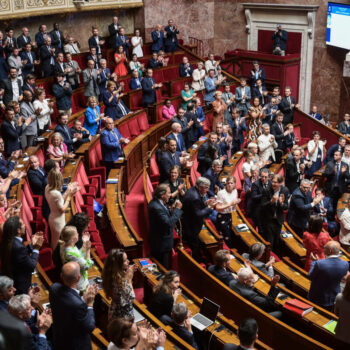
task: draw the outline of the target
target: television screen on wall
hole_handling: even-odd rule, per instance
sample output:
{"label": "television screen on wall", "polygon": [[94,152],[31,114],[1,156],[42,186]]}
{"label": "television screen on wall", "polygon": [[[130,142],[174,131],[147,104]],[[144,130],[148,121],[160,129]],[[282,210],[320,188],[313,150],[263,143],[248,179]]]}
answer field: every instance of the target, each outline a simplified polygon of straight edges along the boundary
{"label": "television screen on wall", "polygon": [[326,44],[350,50],[350,4],[342,4],[330,2],[328,3],[327,20],[327,27]]}

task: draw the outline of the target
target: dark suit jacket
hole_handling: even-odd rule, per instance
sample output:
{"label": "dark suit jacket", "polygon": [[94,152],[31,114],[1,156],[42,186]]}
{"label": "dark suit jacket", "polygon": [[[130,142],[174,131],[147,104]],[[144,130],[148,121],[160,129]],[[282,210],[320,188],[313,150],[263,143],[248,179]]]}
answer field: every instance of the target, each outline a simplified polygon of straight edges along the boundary
{"label": "dark suit jacket", "polygon": [[[141,88],[141,83],[142,79],[141,78],[135,79],[134,77],[130,79],[129,85],[131,90],[135,90]],[[139,85],[137,82],[138,79]]]}
{"label": "dark suit jacket", "polygon": [[20,140],[19,142],[19,137],[22,133],[22,126],[18,126],[14,127],[10,122],[5,119],[2,124],[1,127],[1,134],[5,144],[5,155],[10,156],[12,152],[21,149]]}
{"label": "dark suit jacket", "polygon": [[[96,49],[96,53],[99,54],[100,45],[98,45],[96,41],[94,36],[91,36],[88,40],[89,49],[92,49],[90,48],[95,47]],[[100,36],[98,36],[98,40],[101,41],[102,39],[102,37]]]}
{"label": "dark suit jacket", "polygon": [[34,195],[43,195],[47,184],[47,177],[44,170],[40,167],[42,174],[39,170],[35,170],[31,168],[28,169],[27,176],[28,181],[31,189]]}
{"label": "dark suit jacket", "polygon": [[[48,47],[45,45],[43,45],[40,49],[41,66],[45,76],[52,73],[52,71],[54,64],[51,64],[51,58],[55,58],[51,51],[49,51]],[[50,47],[53,48],[53,46]]]}
{"label": "dark suit jacket", "polygon": [[[13,100],[13,93],[11,80],[8,78],[1,81],[0,86],[1,89],[4,89],[3,99],[3,103],[7,106],[9,102]],[[19,90],[19,95],[22,95],[22,85],[21,80],[17,79],[17,82]]]}
{"label": "dark suit jacket", "polygon": [[78,149],[81,145],[90,141],[89,136],[91,135],[85,131],[79,131],[73,128],[71,128],[71,133],[72,135],[77,134],[82,134],[82,139],[76,141],[73,145],[74,151]]}
{"label": "dark suit jacket", "polygon": [[176,223],[182,215],[182,210],[175,208],[172,212],[168,209],[163,205],[162,205],[158,199],[152,199],[148,206],[149,224],[150,222],[149,241],[151,250],[151,254],[156,254],[170,252],[173,247],[173,229]]}
{"label": "dark suit jacket", "polygon": [[[278,149],[280,149],[285,151],[287,146],[286,145],[286,137],[280,128],[279,124],[276,121],[271,127],[271,134],[275,136],[275,139],[278,145]],[[285,131],[284,128],[283,123],[282,126],[284,131]]]}
{"label": "dark suit jacket", "polygon": [[68,152],[72,152],[73,150],[73,135],[71,130],[70,130],[68,126],[66,130],[61,124],[57,124],[56,129],[55,127],[55,132],[59,132],[61,134],[68,149]]}
{"label": "dark suit jacket", "polygon": [[185,65],[182,63],[179,68],[180,77],[185,77],[192,76],[193,70],[193,68],[191,64],[188,65],[190,66],[186,69]]}
{"label": "dark suit jacket", "polygon": [[342,151],[340,152],[344,153],[344,148],[339,146],[339,144],[335,144],[331,146],[330,147],[327,152],[326,156],[324,160],[324,164],[326,164],[330,161],[333,161],[334,159],[334,153],[337,151]]}
{"label": "dark suit jacket", "polygon": [[1,156],[0,161],[0,176],[3,178],[7,178],[10,172],[14,169],[15,163],[16,162],[10,162],[5,159],[4,156]]}
{"label": "dark suit jacket", "polygon": [[[279,105],[279,110],[284,114],[283,123],[283,124],[287,125],[285,124],[293,123],[294,115],[294,106],[292,109],[286,97],[282,97],[282,99]],[[293,96],[290,96],[291,102],[291,104],[296,104],[295,100]]]}
{"label": "dark suit jacket", "polygon": [[27,43],[25,40],[23,37],[23,34],[22,34],[18,37],[17,38],[17,47],[20,48],[25,48],[25,45],[28,43],[31,43],[31,39],[30,36],[27,36]]}
{"label": "dark suit jacket", "polygon": [[225,284],[228,285],[234,278],[231,272],[228,271],[222,267],[216,265],[212,265],[208,267],[208,271],[212,274],[218,279]]}
{"label": "dark suit jacket", "polygon": [[180,159],[179,158],[181,154],[179,154],[181,153],[176,151],[174,158],[172,155],[169,151],[165,151],[162,155],[159,166],[160,178],[159,182],[161,183],[168,179],[169,179],[170,173],[171,168],[175,165],[177,165],[181,167]]}
{"label": "dark suit jacket", "polygon": [[[198,159],[198,166],[197,171],[202,175],[211,167],[213,159],[209,158],[207,153],[209,148],[209,142],[206,142],[199,147],[197,159]],[[219,147],[216,143],[214,146],[218,151],[220,157],[222,155]]]}
{"label": "dark suit jacket", "polygon": [[186,238],[194,237],[198,236],[201,230],[203,224],[203,220],[210,215],[213,210],[206,206],[196,187],[193,187],[186,191],[183,201],[183,213],[184,211],[183,220],[183,226]]}
{"label": "dark suit jacket", "polygon": [[[334,221],[335,219],[334,214],[334,210],[331,199],[330,198],[326,196],[323,200],[323,207],[327,210],[326,217],[328,221]],[[313,213],[318,214],[320,214],[321,213],[320,204],[318,204],[313,207]]]}
{"label": "dark suit jacket", "polygon": [[232,344],[227,343],[227,344],[224,345],[223,350],[243,350],[243,348],[242,347],[238,345]]}
{"label": "dark suit jacket", "polygon": [[[119,35],[116,37],[115,44],[115,48],[119,48],[117,47],[122,46],[125,52],[127,58],[129,56],[129,52],[130,42],[129,37],[125,35],[122,37],[123,36]],[[123,42],[123,37],[124,37],[124,41]]]}
{"label": "dark suit jacket", "polygon": [[[40,49],[45,43],[45,41],[43,33],[39,31],[39,32],[36,33],[35,37],[35,41],[37,44],[38,49]],[[51,37],[50,33],[48,32],[44,34],[48,35],[47,36]]]}
{"label": "dark suit jacket", "polygon": [[144,77],[141,82],[142,90],[142,95],[143,103],[149,105],[156,103],[157,100],[156,95],[156,91],[152,87],[155,83],[154,78]]}
{"label": "dark suit jacket", "polygon": [[[335,171],[334,171],[336,164],[333,159],[327,163],[324,173],[325,178],[326,176],[325,189],[328,195],[331,195],[333,190],[337,185],[339,188],[339,193],[343,193],[347,191],[347,183],[350,178],[349,168],[347,164],[346,163],[341,161],[339,168],[340,167],[338,181]],[[346,167],[346,171],[344,173],[340,171],[342,167]]]}
{"label": "dark suit jacket", "polygon": [[309,300],[321,306],[333,306],[336,296],[340,291],[340,281],[345,276],[349,269],[349,263],[337,257],[332,257],[311,262],[311,267],[309,273],[311,284],[308,297]]}
{"label": "dark suit jacket", "polygon": [[311,205],[312,201],[311,191],[307,192],[307,194],[303,194],[299,188],[294,190],[294,191],[291,197],[290,204],[287,217],[288,224],[296,227],[305,230],[311,213],[312,207]]}
{"label": "dark suit jacket", "polygon": [[14,237],[13,242],[11,255],[12,267],[12,277],[14,281],[14,286],[17,290],[16,294],[27,294],[29,288],[31,284],[32,277],[32,273],[34,270],[38,261],[39,255],[38,253],[34,252],[31,245],[26,246],[18,239]]}
{"label": "dark suit jacket", "polygon": [[239,123],[237,128],[237,126],[234,119],[231,119],[229,123],[230,126],[232,130],[232,137],[233,141],[238,139],[241,146],[244,142],[244,134],[243,132],[247,130],[247,129],[245,121],[241,123],[240,124],[241,119],[239,119]]}
{"label": "dark suit jacket", "polygon": [[32,51],[31,50],[31,54],[33,62],[32,64],[29,58],[29,54],[25,51],[22,51],[21,54],[21,58],[22,60],[26,60],[28,62],[23,66],[22,71],[23,75],[26,76],[31,73],[34,73],[34,61],[36,60],[36,56],[34,52]]}
{"label": "dark suit jacket", "polygon": [[[177,149],[175,149],[179,152],[185,151],[187,150],[185,144],[184,139],[182,135],[183,134],[178,134],[180,135],[177,135]],[[176,138],[174,134],[172,133],[168,135],[167,139],[169,139],[176,140]]]}
{"label": "dark suit jacket", "polygon": [[274,301],[277,296],[279,292],[279,288],[271,286],[268,294],[266,297],[260,295],[252,288],[247,287],[239,282],[239,281],[235,279],[230,282],[229,287],[237,293],[265,311],[268,312],[277,311],[277,306]]}
{"label": "dark suit jacket", "polygon": [[63,32],[59,30],[60,37],[57,35],[55,30],[52,30],[50,33],[50,34],[52,41],[52,45],[61,52],[63,47],[64,39]]}
{"label": "dark suit jacket", "polygon": [[222,189],[224,188],[224,184],[220,181],[220,174],[215,174],[212,168],[209,168],[202,176],[210,180],[210,184],[209,193],[210,196],[214,196],[215,194],[215,185]]}
{"label": "dark suit jacket", "polygon": [[[252,98],[258,97],[256,98],[259,98],[260,103],[263,107],[265,104],[265,97],[260,91],[258,87],[252,87],[252,92],[251,90]],[[262,92],[266,91],[268,90],[264,87],[266,86],[262,86]]]}
{"label": "dark suit jacket", "polygon": [[65,89],[65,83],[63,86],[57,83],[55,83],[52,88],[55,98],[56,96],[56,101],[57,109],[60,110],[67,110],[71,108],[72,108],[72,102],[71,98],[72,94],[72,89],[70,84],[68,89]]}
{"label": "dark suit jacket", "polygon": [[350,127],[347,126],[344,121],[340,123],[339,123],[338,127],[338,131],[344,135],[349,134],[350,134]]}
{"label": "dark suit jacket", "polygon": [[259,216],[260,214],[260,210],[262,202],[263,196],[263,194],[264,196],[266,191],[270,191],[271,186],[271,182],[269,181],[267,185],[267,189],[265,190],[261,182],[261,180],[258,180],[252,184],[251,191],[251,204],[252,208],[246,208],[250,211],[248,212],[252,212],[251,209],[253,209],[255,213]]}
{"label": "dark suit jacket", "polygon": [[151,57],[148,62],[147,64],[147,68],[149,68],[156,69],[156,68],[164,66],[163,65],[163,64],[157,60],[155,60]]}
{"label": "dark suit jacket", "polygon": [[55,75],[59,73],[65,74],[64,71],[64,70],[66,67],[66,63],[63,63],[63,69],[62,69],[60,64],[57,62],[55,62],[54,69],[54,71]]}
{"label": "dark suit jacket", "polygon": [[274,33],[272,36],[272,40],[274,41],[273,46],[273,48],[276,48],[278,46],[279,46],[281,50],[286,50],[286,43],[288,39],[288,32],[284,30],[281,30],[281,34],[283,35],[279,35],[279,33]]}
{"label": "dark suit jacket", "polygon": [[91,350],[91,341],[90,336],[95,326],[95,320],[93,308],[88,308],[85,302],[81,298],[76,291],[63,285],[60,283],[54,283],[50,289],[50,303],[53,317],[55,321],[53,325],[53,339],[54,349],[75,350]]}
{"label": "dark suit jacket", "polygon": [[[264,85],[265,83],[265,79],[266,75],[265,70],[263,67],[259,67],[259,69],[258,71],[260,74],[258,78],[262,80],[262,84]],[[255,86],[257,80],[255,74],[255,70],[253,75],[251,70],[249,76],[250,85],[253,87]]]}
{"label": "dark suit jacket", "polygon": [[[285,180],[285,184],[288,188],[291,194],[292,193],[293,193],[295,189],[299,186],[300,183],[299,178],[300,180],[300,175],[297,170],[297,166],[295,160],[292,158],[287,158],[286,162],[285,173],[286,175]],[[301,159],[300,161],[301,165],[303,163],[303,159]]]}
{"label": "dark suit jacket", "polygon": [[170,26],[166,26],[164,29],[166,33],[166,37],[164,40],[165,48],[167,52],[173,52],[177,50],[178,41],[177,36],[178,33],[179,35],[179,30],[175,29],[177,30],[172,31],[170,28]]}

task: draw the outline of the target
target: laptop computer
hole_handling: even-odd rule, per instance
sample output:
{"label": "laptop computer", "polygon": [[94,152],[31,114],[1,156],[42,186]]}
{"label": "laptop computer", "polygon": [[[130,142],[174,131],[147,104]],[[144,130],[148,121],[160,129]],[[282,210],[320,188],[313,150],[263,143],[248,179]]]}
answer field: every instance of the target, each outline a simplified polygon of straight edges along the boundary
{"label": "laptop computer", "polygon": [[204,298],[200,309],[200,312],[195,315],[191,318],[191,325],[201,331],[205,329],[214,323],[215,321],[220,308],[220,306],[210,300],[206,298]]}

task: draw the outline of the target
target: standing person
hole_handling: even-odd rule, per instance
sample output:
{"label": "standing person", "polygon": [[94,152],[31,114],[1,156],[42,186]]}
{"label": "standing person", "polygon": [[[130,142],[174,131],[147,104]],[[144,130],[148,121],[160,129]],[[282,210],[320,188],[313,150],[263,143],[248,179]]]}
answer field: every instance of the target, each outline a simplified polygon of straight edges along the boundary
{"label": "standing person", "polygon": [[122,91],[124,90],[121,84],[117,89],[115,81],[108,81],[106,90],[102,93],[102,100],[105,106],[105,115],[108,116],[114,120],[120,119],[126,115],[130,112],[128,108],[125,105],[122,99],[124,95]]}
{"label": "standing person", "polygon": [[0,96],[2,97],[0,100],[0,104],[2,109],[5,109],[8,105],[10,101],[14,101],[18,102],[22,101],[23,97],[22,90],[22,81],[18,77],[16,68],[10,68],[9,70],[9,74],[8,78],[0,81]]}
{"label": "standing person", "polygon": [[310,217],[307,231],[304,232],[303,237],[303,247],[307,250],[306,257],[305,265],[304,269],[309,272],[312,260],[319,260],[325,258],[324,251],[324,247],[328,241],[332,240],[328,232],[323,229],[323,221],[321,216],[311,215]]}
{"label": "standing person", "polygon": [[96,48],[96,52],[99,56],[100,55],[102,54],[101,45],[102,47],[105,43],[105,42],[100,35],[99,37],[99,32],[98,28],[94,27],[92,27],[92,35],[88,40],[89,49],[94,48]]}
{"label": "standing person", "polygon": [[264,68],[260,66],[258,61],[254,61],[252,70],[250,72],[249,77],[250,85],[255,88],[257,80],[259,80],[260,79],[263,85],[265,85],[265,81],[266,75],[265,70]]}
{"label": "standing person", "polygon": [[197,68],[193,70],[192,75],[192,79],[193,79],[192,83],[192,87],[194,90],[195,91],[203,90],[205,87],[204,80],[205,82],[206,73],[203,62],[198,62],[197,64]]}
{"label": "standing person", "polygon": [[218,80],[215,76],[215,71],[214,69],[210,69],[208,73],[208,77],[204,79],[204,85],[205,89],[204,100],[206,104],[206,105],[210,105],[215,99],[215,93],[218,85],[222,83],[226,78],[225,76],[222,80]]}
{"label": "standing person", "polygon": [[69,117],[72,113],[72,88],[69,83],[64,81],[64,74],[59,72],[56,76],[56,83],[52,85],[54,86],[52,88],[55,98],[56,96],[56,103],[57,109],[59,114],[64,113],[62,114],[67,114]]}
{"label": "standing person", "polygon": [[151,35],[153,43],[152,48],[152,52],[156,52],[157,54],[160,50],[164,50],[164,31],[162,31],[162,26],[159,24],[158,23],[154,31],[152,31]]}
{"label": "standing person", "polygon": [[283,186],[284,180],[280,174],[275,174],[272,178],[271,183],[271,187],[262,194],[260,214],[261,224],[263,228],[263,234],[267,241],[269,241],[271,245],[271,250],[276,253],[279,253],[280,247],[280,235],[283,223],[284,223],[284,212],[288,207],[289,192],[287,187]]}
{"label": "standing person", "polygon": [[235,91],[235,97],[236,107],[240,110],[241,116],[246,116],[250,107],[251,92],[250,88],[247,84],[246,78],[242,77],[240,79],[240,86],[237,87]]}
{"label": "standing person", "polygon": [[322,195],[318,195],[313,199],[311,195],[311,183],[308,179],[303,179],[300,183],[300,187],[296,188],[292,194],[290,201],[290,205],[287,217],[287,221],[290,226],[299,237],[302,237],[305,230],[306,230],[307,226],[310,216],[312,208],[319,203],[320,203],[323,197]]}
{"label": "standing person", "polygon": [[237,108],[233,108],[232,110],[231,119],[229,122],[229,126],[231,127],[232,131],[232,145],[231,154],[233,154],[241,150],[241,148],[244,143],[244,133],[247,129],[246,122],[245,118],[240,116],[240,112]]}
{"label": "standing person", "polygon": [[309,300],[318,305],[323,307],[328,310],[333,310],[335,299],[340,290],[340,282],[349,275],[349,262],[339,258],[340,244],[335,241],[329,241],[324,247],[324,253],[327,258],[320,260],[315,259],[315,260],[311,262],[311,267],[309,272],[309,276],[311,283],[308,298]]}
{"label": "standing person", "polygon": [[179,33],[179,31],[177,27],[172,19],[171,18],[168,22],[168,27],[167,25],[164,29],[166,35],[165,42],[165,52],[173,52],[177,51],[178,45],[178,41],[177,36]]}
{"label": "standing person", "polygon": [[149,68],[148,68],[146,72],[146,76],[142,79],[141,83],[142,89],[142,96],[144,107],[147,107],[157,102],[156,89],[162,87],[162,83],[155,83],[153,76],[153,70]]}
{"label": "standing person", "polygon": [[293,124],[294,116],[294,110],[300,108],[300,104],[296,104],[295,98],[291,95],[292,91],[291,87],[287,86],[286,88],[285,86],[285,95],[282,99],[279,105],[279,109],[284,115],[283,124],[285,125],[289,124]]}
{"label": "standing person", "polygon": [[276,29],[273,35],[272,34],[273,46],[273,54],[278,55],[285,56],[287,47],[288,34],[287,31],[283,30],[281,24],[278,24]]}
{"label": "standing person", "polygon": [[292,156],[291,158],[287,158],[286,163],[286,168],[285,175],[286,173],[285,183],[291,193],[293,193],[295,189],[297,189],[301,182],[306,168],[304,161],[301,157],[301,151],[300,149],[296,149],[292,152]]}
{"label": "standing person", "polygon": [[50,100],[46,99],[46,94],[44,89],[42,88],[38,88],[35,92],[35,96],[36,98],[33,103],[33,106],[35,110],[39,110],[40,114],[37,115],[38,129],[38,135],[40,136],[43,132],[51,127],[51,114],[53,114],[54,110],[53,111],[54,102]]}
{"label": "standing person", "polygon": [[62,269],[61,276],[62,283],[55,283],[51,286],[49,295],[50,299],[50,304],[54,321],[53,326],[53,343],[54,349],[79,350],[83,349],[88,350],[92,350],[90,335],[95,327],[95,317],[93,308],[94,300],[98,290],[96,285],[89,285],[86,290],[83,297],[80,296],[77,290],[79,279],[81,278],[79,263],[71,261],[64,265]]}
{"label": "standing person", "polygon": [[216,131],[216,127],[218,123],[223,123],[224,121],[225,112],[227,108],[226,104],[222,98],[222,92],[217,90],[214,94],[215,99],[212,103],[213,109],[214,110],[213,121],[212,130]]}
{"label": "standing person", "polygon": [[196,185],[188,190],[184,196],[183,207],[183,211],[184,213],[182,222],[184,235],[192,251],[192,256],[196,259],[200,259],[200,252],[199,237],[198,237],[202,227],[204,219],[210,215],[216,203],[216,199],[208,197],[207,193],[209,190],[210,182],[207,178],[199,177],[196,181]]}
{"label": "standing person", "polygon": [[109,321],[118,317],[133,317],[133,304],[135,297],[135,295],[132,282],[134,273],[137,268],[136,264],[131,266],[126,253],[125,253],[123,249],[111,249],[106,259],[102,273],[102,286],[107,298],[111,298],[112,300],[108,313],[108,317]]}
{"label": "standing person", "polygon": [[274,162],[276,161],[275,150],[277,147],[277,143],[274,136],[270,133],[270,127],[268,123],[262,125],[263,133],[258,138],[259,155],[261,160]]}
{"label": "standing person", "polygon": [[57,246],[60,235],[65,225],[65,212],[69,205],[71,199],[79,189],[77,183],[72,183],[68,185],[67,189],[63,195],[60,193],[62,192],[63,178],[61,173],[59,169],[55,168],[50,171],[48,175],[48,183],[45,189],[45,197],[47,201],[50,208],[49,223],[51,234],[51,248],[54,250]]}
{"label": "standing person", "polygon": [[224,91],[222,94],[222,98],[224,101],[227,107],[226,111],[225,112],[225,122],[229,125],[232,119],[232,111],[234,107],[235,103],[234,104],[235,98],[235,97],[231,91],[230,92],[230,87],[229,83],[225,83],[224,86]]}
{"label": "standing person", "polygon": [[151,254],[167,269],[169,265],[170,254],[174,246],[173,237],[173,232],[175,225],[182,215],[182,203],[177,199],[170,210],[167,205],[171,196],[170,186],[166,184],[160,184],[155,190],[153,194],[153,198],[148,206],[148,211],[150,226],[149,237],[151,250]]}
{"label": "standing person", "polygon": [[117,16],[113,16],[113,21],[109,26],[108,24],[109,38],[109,45],[112,49],[113,48],[115,47],[115,43],[114,45],[116,39],[119,35],[119,31],[121,27],[121,25]]}
{"label": "standing person", "polygon": [[32,276],[37,264],[39,256],[39,251],[44,241],[43,234],[41,231],[31,236],[31,241],[29,245],[25,246],[23,242],[24,236],[26,232],[26,228],[24,222],[17,216],[12,216],[6,220],[3,226],[1,243],[0,244],[1,270],[2,274],[6,275],[13,278],[17,294],[27,294],[32,280]]}
{"label": "standing person", "polygon": [[79,66],[78,62],[72,59],[72,54],[70,53],[66,53],[65,58],[66,56],[66,66],[70,69],[67,74],[67,79],[69,83],[70,83],[73,90],[79,88],[80,86],[80,77],[81,69]]}
{"label": "standing person", "polygon": [[350,209],[349,211],[350,205],[350,201],[347,201],[344,211],[338,217],[340,225],[339,240],[339,241],[343,247],[345,249],[349,250],[350,246]]}
{"label": "standing person", "polygon": [[117,50],[114,56],[115,62],[116,63],[114,72],[117,76],[118,78],[124,76],[128,74],[128,72],[126,66],[126,65],[128,61],[126,57],[126,54],[122,45],[121,45],[117,47]]}
{"label": "standing person", "polygon": [[188,104],[192,102],[193,98],[196,97],[196,93],[191,89],[190,88],[190,84],[189,82],[185,82],[184,84],[184,88],[181,92],[181,103],[180,107],[184,109],[186,112]]}
{"label": "standing person", "polygon": [[125,35],[125,29],[122,27],[120,27],[119,34],[116,38],[116,47],[117,51],[120,46],[124,47],[123,48],[124,53],[127,59],[128,57],[129,59],[129,52],[130,42],[129,37]]}
{"label": "standing person", "polygon": [[96,97],[92,96],[88,98],[88,106],[85,112],[84,124],[83,125],[89,132],[91,136],[95,136],[96,134],[100,132],[101,126],[101,120],[104,120],[104,113],[100,113],[100,108],[98,105],[98,101]]}
{"label": "standing person", "polygon": [[320,141],[321,135],[319,131],[313,131],[312,136],[313,134],[313,140],[309,141],[307,146],[308,150],[308,157],[309,159],[312,163],[311,167],[308,170],[308,174],[311,178],[313,176],[314,172],[318,171],[322,166],[322,162],[325,154],[326,154],[326,151],[325,146],[327,142],[327,140],[322,141],[321,139]]}
{"label": "standing person", "polygon": [[45,77],[49,77],[53,75],[54,74],[55,58],[56,48],[52,46],[51,45],[51,38],[52,37],[48,36],[45,39],[45,44],[40,47],[39,51],[41,64],[43,75]]}
{"label": "standing person", "polygon": [[135,29],[135,37],[134,35],[131,39],[131,44],[133,48],[132,53],[132,54],[136,54],[138,58],[144,57],[143,56],[143,52],[142,48],[143,44],[143,40],[140,34],[140,29]]}
{"label": "standing person", "polygon": [[87,64],[87,68],[83,71],[83,80],[85,88],[84,92],[84,96],[88,97],[93,96],[98,97],[100,93],[99,88],[100,81],[101,79],[100,74],[100,70],[94,68],[94,61],[92,60],[88,60]]}
{"label": "standing person", "polygon": [[39,106],[36,110],[33,105],[33,96],[30,91],[26,90],[23,94],[23,100],[20,105],[21,109],[21,113],[23,116],[24,120],[29,119],[31,121],[22,132],[21,142],[23,151],[26,148],[34,145],[34,140],[38,135],[38,124],[37,117],[41,114],[41,109]]}

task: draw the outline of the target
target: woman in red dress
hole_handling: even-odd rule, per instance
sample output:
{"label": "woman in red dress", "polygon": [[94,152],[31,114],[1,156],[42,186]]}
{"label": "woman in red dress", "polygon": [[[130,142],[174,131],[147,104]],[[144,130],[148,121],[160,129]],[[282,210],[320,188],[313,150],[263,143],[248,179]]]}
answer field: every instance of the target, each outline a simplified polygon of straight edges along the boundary
{"label": "woman in red dress", "polygon": [[324,247],[327,242],[331,240],[329,233],[325,231],[322,231],[323,227],[323,220],[321,216],[316,215],[312,215],[309,220],[309,224],[308,231],[304,232],[303,237],[303,243],[304,247],[307,251],[305,266],[305,270],[308,271],[310,270],[312,260],[319,260],[325,258],[324,253]]}
{"label": "woman in red dress", "polygon": [[127,75],[128,73],[126,66],[127,61],[126,54],[125,54],[123,46],[119,46],[117,49],[117,51],[114,56],[116,65],[114,72],[117,76],[119,79],[119,77]]}

